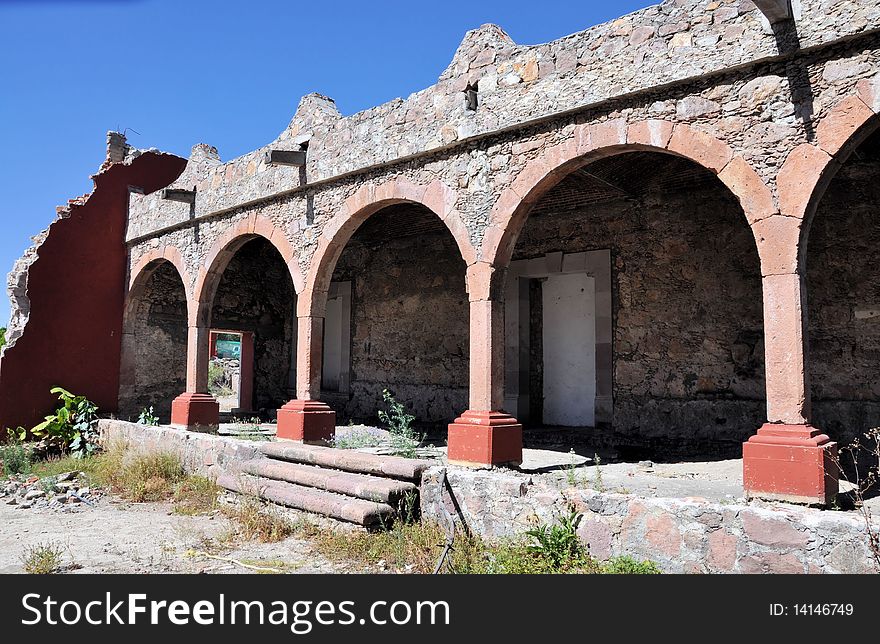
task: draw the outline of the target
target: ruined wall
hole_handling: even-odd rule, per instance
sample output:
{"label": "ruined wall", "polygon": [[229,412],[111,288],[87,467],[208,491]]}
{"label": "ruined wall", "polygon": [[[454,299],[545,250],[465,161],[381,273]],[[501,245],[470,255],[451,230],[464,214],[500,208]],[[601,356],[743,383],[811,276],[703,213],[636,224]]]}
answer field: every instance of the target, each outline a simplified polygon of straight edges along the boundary
{"label": "ruined wall", "polygon": [[[673,191],[654,188],[638,198],[612,200],[584,205],[576,198],[570,206],[551,192],[533,211],[516,246],[515,259],[526,259],[561,250],[568,253],[610,248],[612,255],[613,323],[613,427],[597,429],[597,435],[622,445],[654,447],[657,453],[698,451],[712,453],[739,450],[739,444],[760,426],[765,415],[761,276],[754,239],[739,206],[725,188],[711,178]],[[665,162],[663,156],[651,155],[658,168]]]}
{"label": "ruined wall", "polygon": [[[703,0],[669,0],[549,43],[529,46],[516,44],[499,26],[485,25],[468,33],[435,86],[343,118],[330,98],[317,95],[305,96],[293,121],[272,144],[222,164],[217,156],[198,155],[204,164],[181,180],[180,187],[197,187],[196,218],[273,193],[296,190],[301,184],[298,168],[268,165],[264,159],[267,148],[296,149],[301,141],[310,141],[306,175],[311,183],[367,168],[379,167],[395,160],[441,150],[485,134],[568,111],[597,105],[617,97],[702,77],[779,56],[779,47],[772,28],[749,0],[710,2]],[[772,101],[772,122],[752,131],[755,155],[762,158],[779,140],[798,135],[787,75],[790,70],[803,105],[796,112],[817,117],[827,105],[825,86],[841,81],[852,71],[836,63],[827,77],[802,65],[774,70],[766,83],[758,82],[737,98],[740,87],[727,85],[705,96],[684,97],[672,110],[683,121],[706,114],[724,117],[732,132],[756,123],[732,122],[746,113],[754,119],[753,107],[775,93],[785,100]],[[818,47],[844,37],[862,34],[880,28],[880,6],[859,0],[796,0],[797,36],[802,48]],[[164,204],[154,199],[135,200],[136,224],[129,232],[129,240],[191,218],[186,204]],[[463,92],[468,85],[478,86],[480,108],[468,111]],[[820,90],[815,98],[801,86],[806,77]],[[653,116],[665,116],[666,107],[660,105]],[[665,99],[658,95],[646,104]]]}
{"label": "ruined wall", "polygon": [[296,298],[288,269],[275,248],[266,239],[258,238],[246,243],[230,261],[220,281],[212,308],[212,328],[237,331],[249,331],[254,333],[254,410],[271,414],[290,399],[292,386],[291,369],[294,341],[294,315]]}
{"label": "ruined wall", "polygon": [[[458,524],[465,523],[472,532],[491,541],[521,537],[538,523],[554,524],[573,507],[584,516],[578,527],[578,535],[600,561],[614,556],[627,555],[656,562],[664,572],[676,574],[822,574],[869,574],[878,572],[872,558],[865,521],[854,512],[826,512],[818,509],[779,504],[755,505],[735,500],[719,503],[700,498],[666,498],[586,489],[582,486],[560,490],[537,477],[515,472],[488,472],[457,467],[434,467],[424,473],[419,493],[422,518],[446,525],[450,514]],[[875,517],[872,529],[880,527]]]}
{"label": "ruined wall", "polygon": [[387,387],[404,403],[420,424],[443,426],[468,406],[469,307],[465,284],[465,265],[452,236],[444,230],[382,240],[383,232],[394,234],[381,226],[381,214],[373,216],[380,225],[365,224],[365,235],[356,234],[343,253],[334,274],[334,281],[352,281],[351,360],[351,386],[347,402],[337,407],[342,418],[376,423],[378,409],[383,408],[382,390]]}
{"label": "ruined wall", "polygon": [[837,440],[845,444],[866,430],[880,426],[880,268],[877,251],[880,243],[880,161],[875,153],[862,156],[858,151],[838,173],[821,201],[810,230],[807,258],[807,283],[810,370],[815,425]]}
{"label": "ruined wall", "polygon": [[186,389],[187,338],[187,303],[185,289],[177,270],[170,262],[161,262],[148,278],[141,293],[129,314],[126,332],[132,334],[125,346],[133,353],[133,367],[130,380],[124,378],[120,388],[119,418],[135,420],[143,409],[151,406],[162,423],[170,423],[171,401]]}
{"label": "ruined wall", "polygon": [[4,350],[0,364],[0,427],[31,426],[56,407],[57,400],[48,390],[59,385],[95,401],[103,413],[116,411],[118,400],[121,342],[126,275],[127,250],[124,242],[129,186],[137,186],[149,193],[173,181],[183,170],[186,161],[175,156],[148,152],[122,163],[118,148],[125,145],[120,135],[121,142],[112,140],[107,162],[94,179],[95,187],[92,193],[59,210],[59,218],[36,240],[36,244],[16,266],[9,279],[17,327],[10,332],[11,343]]}

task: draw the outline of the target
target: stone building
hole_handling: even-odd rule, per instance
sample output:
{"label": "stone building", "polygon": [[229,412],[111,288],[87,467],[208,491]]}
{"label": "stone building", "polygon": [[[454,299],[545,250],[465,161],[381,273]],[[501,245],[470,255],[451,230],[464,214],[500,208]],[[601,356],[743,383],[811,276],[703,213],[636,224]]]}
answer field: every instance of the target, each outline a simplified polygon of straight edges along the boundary
{"label": "stone building", "polygon": [[[288,127],[272,143],[225,163],[211,145],[196,145],[189,159],[129,148],[120,134],[109,135],[108,159],[90,196],[70,203],[9,275],[14,317],[0,371],[0,422],[27,423],[51,406],[42,390],[60,382],[96,398],[104,409],[132,418],[148,403],[176,425],[194,428],[218,424],[218,406],[207,390],[208,343],[212,328],[253,334],[253,411],[277,415],[279,436],[313,442],[330,436],[336,421],[372,419],[386,386],[425,424],[448,427],[449,459],[478,465],[516,463],[521,459],[522,427],[575,427],[613,442],[695,452],[742,444],[748,494],[824,503],[836,492],[835,446],[880,423],[880,278],[875,257],[880,231],[875,205],[880,197],[880,2],[873,0],[669,0],[551,43],[522,47],[493,24],[469,32],[435,86],[345,118],[327,96],[304,96]],[[47,354],[46,344],[79,329],[78,340]],[[48,303],[61,290],[78,302],[60,310]]]}

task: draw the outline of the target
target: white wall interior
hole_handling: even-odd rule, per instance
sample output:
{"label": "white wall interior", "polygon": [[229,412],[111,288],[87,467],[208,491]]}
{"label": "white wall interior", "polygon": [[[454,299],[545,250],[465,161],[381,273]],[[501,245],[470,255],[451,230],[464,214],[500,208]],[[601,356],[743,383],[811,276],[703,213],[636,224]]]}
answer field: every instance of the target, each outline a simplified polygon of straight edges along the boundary
{"label": "white wall interior", "polygon": [[595,425],[596,372],[596,312],[595,279],[582,273],[550,275],[543,284],[543,378],[544,405],[543,420],[544,425],[574,427],[591,427]]}
{"label": "white wall interior", "polygon": [[[549,253],[545,256],[511,262],[505,288],[505,394],[504,411],[532,425],[558,423],[562,426],[591,427],[612,422],[613,417],[611,252],[607,249],[573,253]],[[544,352],[544,418],[529,418],[531,403],[529,393],[529,295],[528,282],[533,279],[545,280],[542,289],[562,289],[561,296],[575,284],[591,294],[585,302],[574,300],[557,306],[544,295],[541,301],[545,311],[542,317]],[[585,411],[565,412],[566,405],[561,398],[585,397],[584,406],[593,406],[592,418]],[[573,346],[585,342],[591,346],[571,364],[570,348],[562,349],[568,342]],[[573,276],[567,288],[565,279],[553,285],[550,278]],[[580,317],[580,326],[571,324],[571,316]]]}

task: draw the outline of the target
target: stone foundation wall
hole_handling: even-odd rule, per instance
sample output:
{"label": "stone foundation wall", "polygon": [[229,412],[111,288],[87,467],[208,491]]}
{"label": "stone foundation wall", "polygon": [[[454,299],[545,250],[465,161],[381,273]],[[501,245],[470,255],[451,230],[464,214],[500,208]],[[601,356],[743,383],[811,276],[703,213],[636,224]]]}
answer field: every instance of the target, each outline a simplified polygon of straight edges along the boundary
{"label": "stone foundation wall", "polygon": [[133,336],[124,346],[133,350],[134,367],[131,372],[133,380],[122,382],[120,389],[119,416],[126,419],[135,419],[143,409],[151,406],[161,422],[170,422],[171,400],[185,390],[186,381],[187,333],[187,301],[183,283],[174,266],[167,262],[162,262],[149,277],[139,301],[129,316],[127,332],[131,332]]}
{"label": "stone foundation wall", "polygon": [[342,422],[350,419],[371,423],[377,422],[377,410],[383,408],[382,391],[387,387],[416,417],[416,423],[443,427],[468,407],[469,308],[465,284],[465,266],[453,237],[444,231],[381,241],[362,241],[356,236],[349,244],[339,260],[333,280],[352,282],[351,357],[351,381],[346,403],[335,406]]}
{"label": "stone foundation wall", "polygon": [[[490,471],[438,466],[425,472],[420,490],[422,518],[445,524],[451,516],[488,540],[517,537],[538,523],[552,523],[572,505],[584,515],[578,532],[597,559],[626,554],[655,561],[667,573],[877,573],[871,561],[863,519],[857,514],[780,505],[757,506],[738,503],[720,504],[697,498],[649,498],[576,489],[562,491],[534,482],[530,476],[503,470]],[[99,427],[104,442],[122,440],[132,449],[149,452],[172,452],[180,456],[188,472],[211,476],[221,473],[238,474],[240,462],[260,456],[258,443],[161,427],[151,427],[115,420],[100,420]]]}
{"label": "stone foundation wall", "polygon": [[239,474],[239,463],[262,456],[257,442],[200,433],[166,427],[152,427],[116,420],[100,420],[98,425],[102,442],[106,445],[118,441],[125,443],[128,448],[140,452],[169,452],[179,456],[187,472],[207,476],[215,476],[221,473]]}
{"label": "stone foundation wall", "polygon": [[437,467],[426,471],[421,488],[422,518],[446,523],[450,514],[483,538],[498,539],[519,536],[538,523],[553,523],[572,506],[584,515],[578,533],[595,557],[603,559],[618,555],[628,555],[655,561],[667,573],[874,573],[864,520],[856,514],[795,507],[713,503],[699,498],[650,498],[577,489],[561,491],[533,482],[529,476],[501,471],[482,471]]}
{"label": "stone foundation wall", "polygon": [[[515,250],[514,259],[532,258],[559,251],[571,253],[601,249],[611,249],[613,337],[613,439],[617,442],[659,446],[671,450],[735,448],[761,425],[765,416],[762,294],[759,262],[752,233],[738,204],[723,185],[713,180],[696,183],[686,191],[655,191],[643,197],[590,203],[590,197],[561,185],[539,203],[526,223]],[[658,174],[667,162],[663,155],[655,155]]]}
{"label": "stone foundation wall", "polygon": [[294,341],[294,316],[296,297],[287,267],[278,253],[270,243],[260,238],[246,243],[231,260],[219,284],[212,312],[212,327],[217,329],[254,332],[254,388],[253,401],[254,411],[264,410],[270,414],[290,400],[292,386],[291,369]]}

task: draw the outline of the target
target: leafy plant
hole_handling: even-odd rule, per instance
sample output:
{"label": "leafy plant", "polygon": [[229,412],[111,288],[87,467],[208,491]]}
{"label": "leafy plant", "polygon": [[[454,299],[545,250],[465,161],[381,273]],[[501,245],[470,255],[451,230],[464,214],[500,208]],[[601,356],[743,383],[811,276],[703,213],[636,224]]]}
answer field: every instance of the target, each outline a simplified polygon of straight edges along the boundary
{"label": "leafy plant", "polygon": [[411,426],[416,416],[407,413],[405,406],[396,400],[388,389],[384,389],[382,394],[383,400],[388,407],[388,411],[380,410],[378,416],[381,422],[385,424],[391,435],[391,446],[394,452],[402,456],[411,457],[416,456],[416,449],[424,439],[424,435],[417,435]]}
{"label": "leafy plant", "polygon": [[209,393],[218,397],[224,397],[232,395],[234,392],[231,385],[231,378],[220,362],[212,360],[209,364],[208,369],[208,383]]}
{"label": "leafy plant", "polygon": [[138,418],[137,422],[140,424],[150,426],[159,426],[159,419],[154,413],[154,406],[150,406],[144,408],[141,412]]}
{"label": "leafy plant", "polygon": [[543,524],[526,532],[526,534],[532,541],[527,547],[528,551],[541,556],[549,560],[553,568],[560,569],[584,561],[588,556],[585,548],[577,535],[577,529],[583,515],[571,509],[568,514],[560,517],[559,522],[550,526]]}
{"label": "leafy plant", "polygon": [[28,474],[31,470],[31,455],[29,451],[18,437],[21,431],[6,430],[10,442],[6,445],[0,446],[0,471],[7,477],[17,474]]}
{"label": "leafy plant", "polygon": [[6,331],[7,331],[6,327],[0,327],[0,349],[1,349],[5,346],[6,342]]}
{"label": "leafy plant", "polygon": [[[84,396],[77,396],[60,387],[51,388],[51,393],[57,394],[62,404],[53,415],[46,416],[44,421],[31,429],[31,434],[57,446],[62,451],[68,451],[78,457],[87,456],[99,450],[97,423],[96,425],[98,407]],[[23,440],[25,435],[20,433],[19,438]]]}
{"label": "leafy plant", "polygon": [[653,561],[639,561],[629,556],[620,556],[611,559],[602,566],[601,570],[603,574],[662,574],[659,568]]}

